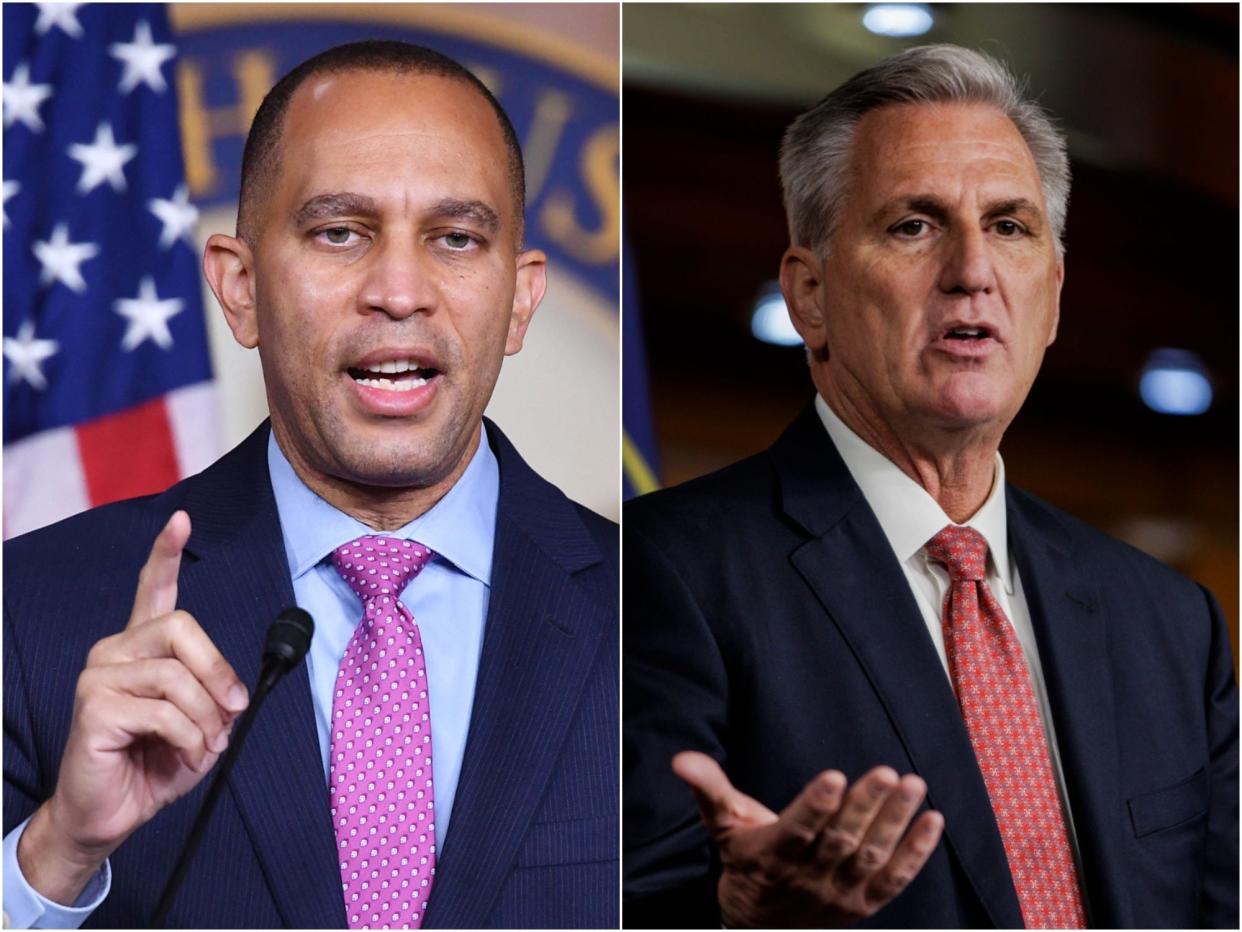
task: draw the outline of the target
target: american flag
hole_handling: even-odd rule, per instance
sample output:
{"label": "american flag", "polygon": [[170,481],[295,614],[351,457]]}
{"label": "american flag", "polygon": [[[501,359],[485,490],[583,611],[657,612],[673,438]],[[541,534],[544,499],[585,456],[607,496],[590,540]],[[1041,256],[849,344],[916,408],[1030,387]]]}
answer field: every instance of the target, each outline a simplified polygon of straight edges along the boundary
{"label": "american flag", "polygon": [[197,252],[192,237],[198,214],[185,188],[174,75],[176,48],[161,4],[5,4],[3,8],[4,535],[10,537],[95,505],[160,490],[203,467],[217,455],[219,443]]}

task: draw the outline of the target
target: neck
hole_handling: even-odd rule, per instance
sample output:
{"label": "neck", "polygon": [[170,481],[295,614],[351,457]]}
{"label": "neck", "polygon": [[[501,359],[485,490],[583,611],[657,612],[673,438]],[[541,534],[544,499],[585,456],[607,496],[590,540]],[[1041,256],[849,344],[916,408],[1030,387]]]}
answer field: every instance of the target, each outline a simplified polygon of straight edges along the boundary
{"label": "neck", "polygon": [[482,426],[473,434],[467,447],[448,474],[425,485],[394,487],[366,484],[344,479],[311,465],[273,421],[272,430],[281,449],[299,479],[313,492],[333,507],[372,529],[381,532],[393,531],[406,525],[428,511],[447,494],[463,475],[481,442]]}
{"label": "neck", "polygon": [[829,385],[819,386],[821,395],[839,418],[866,443],[894,463],[902,472],[921,485],[955,523],[962,524],[975,514],[988,498],[995,478],[995,460],[1001,436],[980,430],[941,431],[898,428],[879,417],[873,406]]}

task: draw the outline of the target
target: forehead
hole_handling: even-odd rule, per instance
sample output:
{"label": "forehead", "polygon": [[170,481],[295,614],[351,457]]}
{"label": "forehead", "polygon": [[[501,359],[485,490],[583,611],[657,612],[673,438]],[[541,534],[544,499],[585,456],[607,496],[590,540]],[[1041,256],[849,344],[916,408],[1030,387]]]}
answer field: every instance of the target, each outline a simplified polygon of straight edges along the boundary
{"label": "forehead", "polygon": [[508,154],[499,122],[490,105],[474,87],[459,79],[436,75],[357,70],[311,77],[298,88],[290,101],[281,134],[279,190],[293,196],[336,189],[356,191],[377,197],[392,195],[477,198],[493,201],[498,211],[513,212],[506,196]]}
{"label": "forehead", "polygon": [[1038,171],[1028,146],[1012,121],[994,106],[967,103],[919,104],[888,105],[866,113],[859,122],[850,166],[855,184],[871,195],[930,192],[908,192],[901,189],[924,186],[953,188],[946,195],[982,185],[1008,187],[1042,204]]}

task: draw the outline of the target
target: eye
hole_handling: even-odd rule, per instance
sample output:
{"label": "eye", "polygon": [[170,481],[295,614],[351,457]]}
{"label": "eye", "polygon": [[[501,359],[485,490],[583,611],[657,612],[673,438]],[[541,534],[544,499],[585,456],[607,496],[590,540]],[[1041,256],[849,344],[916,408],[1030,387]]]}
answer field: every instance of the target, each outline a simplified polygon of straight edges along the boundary
{"label": "eye", "polygon": [[475,238],[469,234],[458,231],[452,231],[442,235],[441,239],[447,246],[454,250],[465,250],[475,243]]}
{"label": "eye", "polygon": [[340,226],[321,229],[315,233],[315,237],[322,237],[324,241],[335,246],[343,246],[352,244],[350,237],[359,235],[352,229],[347,227]]}
{"label": "eye", "polygon": [[908,219],[897,224],[891,231],[895,233],[907,237],[917,237],[926,231],[929,227],[927,221],[919,219]]}
{"label": "eye", "polygon": [[1025,231],[1021,225],[1015,221],[1006,219],[1001,219],[993,226],[997,233],[1006,238],[1014,238],[1023,234]]}

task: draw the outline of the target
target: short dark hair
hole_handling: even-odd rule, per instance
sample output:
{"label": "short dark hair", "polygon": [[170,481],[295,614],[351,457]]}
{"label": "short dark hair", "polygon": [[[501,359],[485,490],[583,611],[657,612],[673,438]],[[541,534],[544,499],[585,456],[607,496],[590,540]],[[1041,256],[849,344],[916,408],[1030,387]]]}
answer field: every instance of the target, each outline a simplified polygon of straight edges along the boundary
{"label": "short dark hair", "polygon": [[333,47],[301,63],[279,80],[264,98],[255,116],[247,137],[242,162],[237,235],[253,245],[255,215],[266,191],[274,181],[280,166],[280,148],[284,119],[294,93],[309,77],[352,71],[377,71],[395,74],[434,75],[460,81],[474,88],[491,106],[499,123],[508,153],[510,186],[516,207],[516,241],[521,244],[525,202],[525,183],[523,157],[517,135],[505,111],[483,82],[458,62],[434,50],[406,42],[389,40],[364,40]]}

